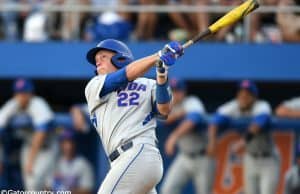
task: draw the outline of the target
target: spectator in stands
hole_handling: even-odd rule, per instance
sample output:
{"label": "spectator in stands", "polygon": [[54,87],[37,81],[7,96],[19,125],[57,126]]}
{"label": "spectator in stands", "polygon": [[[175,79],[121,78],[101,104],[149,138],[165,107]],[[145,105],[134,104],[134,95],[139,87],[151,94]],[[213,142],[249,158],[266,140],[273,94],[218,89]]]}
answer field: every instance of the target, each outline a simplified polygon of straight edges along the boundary
{"label": "spectator in stands", "polygon": [[24,22],[24,31],[23,40],[27,42],[43,42],[47,40],[48,40],[48,33],[46,30],[47,15],[42,10],[41,12],[40,6],[44,3],[46,3],[42,0],[32,1],[33,10],[30,13],[26,18]]}
{"label": "spectator in stands", "polygon": [[[122,40],[128,40],[130,36],[130,34],[132,30],[132,24],[130,20],[130,16],[128,13],[108,11],[106,11],[98,15],[94,16],[93,20],[90,22],[86,29],[84,39],[87,41],[95,41],[93,42],[104,40],[102,39],[110,38]],[[124,0],[116,1],[118,0],[109,1],[105,1],[99,0],[101,1],[93,1],[93,5],[97,6],[101,5],[110,6],[115,6],[128,4],[128,0]]]}
{"label": "spectator in stands", "polygon": [[[1,12],[0,17],[2,24],[0,28],[1,28],[1,31],[3,31],[3,38],[6,40],[10,41],[17,40],[18,36],[17,31],[17,20],[16,22],[17,16],[17,14],[18,13],[10,11],[12,12]],[[0,6],[5,5],[13,6],[18,2],[15,0],[14,1],[8,0],[0,0]]]}
{"label": "spectator in stands", "polygon": [[300,97],[296,97],[289,100],[285,101],[276,108],[276,116],[281,117],[292,118],[296,118],[294,119],[300,118]]}
{"label": "spectator in stands", "polygon": [[[0,19],[2,19],[2,25],[4,32],[4,39],[13,41],[16,40],[23,40],[24,23],[26,19],[30,12],[28,11],[22,11],[18,12],[10,11],[8,12],[1,12],[0,15]],[[5,4],[6,5],[13,6],[18,4],[19,5],[28,5],[32,2],[36,2],[32,0],[0,0],[0,6]]]}
{"label": "spectator in stands", "polygon": [[[241,29],[240,23],[231,26],[220,29],[213,38],[213,39],[217,41],[236,42],[242,41],[242,36],[244,35]],[[218,0],[214,3],[216,3],[216,5],[227,6],[236,6],[242,3],[244,1],[240,0]],[[225,14],[223,13],[219,14],[211,14],[211,20],[215,20],[223,16]]]}
{"label": "spectator in stands", "polygon": [[[188,32],[188,37],[193,35],[200,31],[203,31],[208,27],[209,23],[209,17],[208,13],[186,13],[188,14],[176,12],[172,12],[168,14],[172,20],[177,27]],[[172,5],[192,5],[201,6],[210,4],[209,0],[195,0],[197,1],[189,0],[169,0],[169,4]]]}
{"label": "spectator in stands", "polygon": [[[300,40],[300,13],[285,12],[285,13],[278,12],[277,15],[277,22],[281,31],[283,40],[289,42],[299,42]],[[281,7],[286,6],[299,6],[300,4],[300,0],[280,0],[279,6]]]}
{"label": "spectator in stands", "polygon": [[284,194],[299,194],[300,192],[300,144],[298,143],[296,150],[296,163],[286,172],[285,177],[285,190]]}
{"label": "spectator in stands", "polygon": [[56,191],[70,191],[74,194],[91,194],[94,184],[93,177],[92,168],[87,160],[80,156],[76,155],[76,147],[74,139],[74,135],[72,130],[64,130],[60,137],[60,145],[61,155],[59,159],[55,169],[47,179],[46,187],[51,190]]}
{"label": "spectator in stands", "polygon": [[228,128],[232,119],[250,119],[250,122],[244,135],[237,143],[233,145],[232,150],[234,153],[238,152],[245,147],[246,151],[244,158],[244,164],[243,169],[245,192],[247,194],[252,194],[256,193],[265,194],[272,194],[276,193],[277,186],[279,175],[279,159],[277,154],[270,134],[268,130],[271,114],[271,108],[268,102],[258,99],[258,90],[255,84],[248,80],[244,80],[239,83],[236,98],[226,103],[219,108],[213,118],[209,127],[209,134],[208,153],[214,154],[216,147],[216,137],[217,131],[221,128]]}
{"label": "spectator in stands", "polygon": [[[157,13],[149,12],[140,12],[137,16],[137,21],[134,34],[136,39],[141,40],[150,40],[154,38],[155,29],[157,24]],[[157,1],[159,0],[140,0],[137,2],[141,5],[153,5],[159,2]]]}
{"label": "spectator in stands", "polygon": [[[251,15],[251,16],[250,37],[252,41],[259,42],[280,42],[281,40],[281,34],[276,22],[276,14],[274,13],[255,13]],[[269,6],[277,6],[280,0],[262,0],[260,5]]]}
{"label": "spectator in stands", "polygon": [[[74,12],[63,12],[57,11],[59,12],[52,12],[48,13],[47,28],[49,32],[49,36],[51,40],[74,40],[79,39],[77,38],[83,39],[84,35],[84,32],[88,22],[90,19],[90,14],[85,12],[78,13]],[[65,5],[89,5],[91,4],[91,0],[53,0],[51,4],[62,6]]]}
{"label": "spectator in stands", "polygon": [[[14,96],[0,108],[0,128],[2,130],[8,126],[13,118],[20,117],[29,121],[30,127],[18,131],[20,136],[24,139],[24,143],[21,149],[21,159],[22,175],[26,190],[41,190],[45,183],[45,175],[48,174],[53,166],[57,151],[57,146],[54,139],[53,128],[53,113],[48,104],[43,98],[34,95],[34,84],[29,80],[21,78],[15,81],[13,86]],[[10,142],[8,143],[15,144],[15,142]]]}

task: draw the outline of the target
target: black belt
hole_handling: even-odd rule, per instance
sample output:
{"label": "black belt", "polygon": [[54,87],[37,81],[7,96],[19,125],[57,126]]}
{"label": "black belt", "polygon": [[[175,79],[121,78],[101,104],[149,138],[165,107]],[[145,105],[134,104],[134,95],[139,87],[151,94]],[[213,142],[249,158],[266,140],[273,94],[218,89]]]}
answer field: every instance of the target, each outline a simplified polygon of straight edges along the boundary
{"label": "black belt", "polygon": [[[112,162],[117,159],[120,155],[120,153],[116,148],[116,150],[112,152],[109,156],[110,161]],[[124,152],[131,148],[132,146],[133,148],[133,142],[131,141],[128,142],[120,146],[121,150]]]}
{"label": "black belt", "polygon": [[206,149],[203,149],[196,152],[188,153],[185,154],[189,157],[192,158],[194,158],[199,156],[203,156],[206,155]]}

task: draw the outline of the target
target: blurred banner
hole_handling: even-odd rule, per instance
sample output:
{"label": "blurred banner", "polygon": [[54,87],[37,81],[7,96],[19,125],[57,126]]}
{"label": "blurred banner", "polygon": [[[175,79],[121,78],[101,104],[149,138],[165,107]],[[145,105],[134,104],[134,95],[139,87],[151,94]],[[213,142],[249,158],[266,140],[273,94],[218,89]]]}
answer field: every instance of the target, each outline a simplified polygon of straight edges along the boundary
{"label": "blurred banner", "polygon": [[[234,80],[248,78],[248,79],[274,81],[300,81],[300,73],[299,56],[300,44],[216,44],[200,43],[187,49],[184,56],[179,60],[175,68],[171,68],[171,75],[174,76],[191,80]],[[86,62],[85,57],[87,50],[96,44],[78,43],[74,42],[70,43],[54,43],[40,43],[35,44],[23,43],[0,43],[0,51],[1,55],[0,68],[0,78],[14,78],[20,76],[45,79],[67,79],[71,78],[80,79],[86,79],[93,76],[93,67]],[[164,43],[129,43],[129,46],[132,50],[136,59],[143,57],[156,52],[164,46]],[[155,71],[151,71],[147,76],[153,76]]]}
{"label": "blurred banner", "polygon": [[[240,138],[239,134],[235,132],[227,132],[221,136],[218,147],[217,170],[216,178],[214,189],[215,194],[239,194],[243,189],[243,163],[242,158],[243,152],[236,155],[231,154],[230,149],[231,145]],[[280,162],[280,181],[278,185],[278,190],[277,194],[281,194],[284,193],[284,178],[285,174],[290,167],[293,163],[294,157],[294,147],[295,139],[293,133],[285,131],[287,132],[273,132],[273,138],[278,150],[281,161]]]}

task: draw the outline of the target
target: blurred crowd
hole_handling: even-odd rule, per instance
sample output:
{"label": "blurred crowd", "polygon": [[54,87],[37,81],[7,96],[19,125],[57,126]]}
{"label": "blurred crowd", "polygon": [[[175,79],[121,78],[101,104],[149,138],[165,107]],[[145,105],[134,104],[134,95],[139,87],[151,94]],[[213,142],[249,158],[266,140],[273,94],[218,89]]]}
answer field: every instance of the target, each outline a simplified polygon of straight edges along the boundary
{"label": "blurred crowd", "polygon": [[[158,130],[172,129],[165,140],[159,139],[164,144],[160,148],[164,156],[176,156],[162,181],[161,194],[179,194],[184,186],[189,180],[193,180],[197,193],[202,194],[212,193],[215,178],[216,168],[215,158],[218,148],[218,133],[230,127],[231,120],[245,118],[250,119],[246,131],[237,142],[233,144],[230,151],[234,155],[245,149],[243,164],[245,193],[275,194],[278,186],[280,167],[280,157],[271,136],[270,129],[271,116],[273,116],[270,104],[265,100],[259,98],[259,90],[254,82],[247,80],[243,80],[237,84],[236,93],[231,94],[233,99],[221,105],[208,120],[205,105],[198,96],[187,94],[187,85],[184,80],[176,79],[170,79],[170,85],[173,95],[172,103],[173,107],[167,120],[159,122]],[[72,106],[68,114],[69,122],[58,122],[50,106],[44,98],[36,95],[33,82],[27,79],[21,78],[14,81],[12,97],[0,107],[0,189],[69,191],[75,194],[87,194],[94,193],[97,189],[97,167],[99,163],[97,153],[99,142],[94,141],[97,136],[91,124],[86,104],[77,104]],[[299,194],[300,188],[300,143],[296,155],[296,162],[285,175],[285,194]],[[273,112],[278,117],[296,119],[300,119],[300,98],[296,97],[282,102]]]}
{"label": "blurred crowd", "polygon": [[[168,39],[177,40],[185,40],[200,31],[203,31],[207,26],[218,18],[224,14],[217,13],[181,13],[177,12],[163,13],[139,12],[141,13],[122,12],[106,11],[101,13],[93,12],[62,12],[56,11],[44,13],[41,8],[44,6],[82,5],[94,7],[99,6],[138,5],[195,5],[199,6],[204,5],[211,5],[234,6],[240,4],[242,0],[0,0],[0,5],[6,5],[10,6],[19,5],[32,5],[31,11],[11,12],[0,12],[0,39],[9,41],[22,40],[30,42],[55,41],[60,40],[67,41],[78,40],[90,42],[110,38],[125,40],[143,40],[147,41],[154,40],[164,40]],[[300,40],[300,17],[299,13],[287,12],[280,12],[276,13],[262,13],[252,14],[250,22],[249,40],[255,42],[296,42]],[[229,27],[221,30],[213,37],[209,39],[210,41],[239,42],[243,41],[248,33],[245,30],[242,22],[233,27]],[[300,6],[300,0],[262,0],[261,4],[267,6],[277,6],[278,8],[286,5],[293,6]]]}

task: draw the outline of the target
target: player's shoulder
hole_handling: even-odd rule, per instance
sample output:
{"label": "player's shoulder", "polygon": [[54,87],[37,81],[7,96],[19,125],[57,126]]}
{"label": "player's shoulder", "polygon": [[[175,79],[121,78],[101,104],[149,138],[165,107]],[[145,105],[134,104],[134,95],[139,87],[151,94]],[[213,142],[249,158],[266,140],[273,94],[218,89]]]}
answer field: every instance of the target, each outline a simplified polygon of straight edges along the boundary
{"label": "player's shoulder", "polygon": [[97,81],[99,81],[103,80],[106,76],[107,75],[97,75],[93,77],[88,81],[88,82],[86,86],[86,89],[88,87],[93,83]]}
{"label": "player's shoulder", "polygon": [[85,94],[87,94],[90,89],[94,87],[93,86],[95,83],[104,82],[106,75],[106,74],[104,75],[97,75],[91,78],[88,82],[85,88]]}
{"label": "player's shoulder", "polygon": [[236,109],[238,108],[238,103],[236,99],[232,99],[232,100],[226,102],[219,107],[221,108]]}
{"label": "player's shoulder", "polygon": [[238,111],[239,108],[238,103],[236,99],[233,99],[231,100],[227,102],[226,102],[219,107],[217,111],[219,113],[224,114],[228,114]]}
{"label": "player's shoulder", "polygon": [[14,98],[12,98],[7,101],[5,103],[1,108],[5,107],[9,108],[7,107],[12,108],[17,108],[18,107],[18,103],[16,99]]}
{"label": "player's shoulder", "polygon": [[183,101],[183,105],[184,104],[194,105],[192,104],[196,105],[201,104],[199,105],[203,106],[203,104],[201,100],[201,99],[196,96],[192,95],[185,97]]}
{"label": "player's shoulder", "polygon": [[144,77],[140,77],[136,79],[135,78],[134,82],[143,83],[143,84],[152,85],[156,84],[156,80],[149,78]]}
{"label": "player's shoulder", "polygon": [[269,102],[265,100],[260,99],[256,101],[254,105],[255,107],[260,108],[270,108],[271,107]]}
{"label": "player's shoulder", "polygon": [[47,107],[48,104],[46,100],[42,97],[38,96],[33,96],[31,100],[32,105],[37,106],[42,106],[46,105]]}

